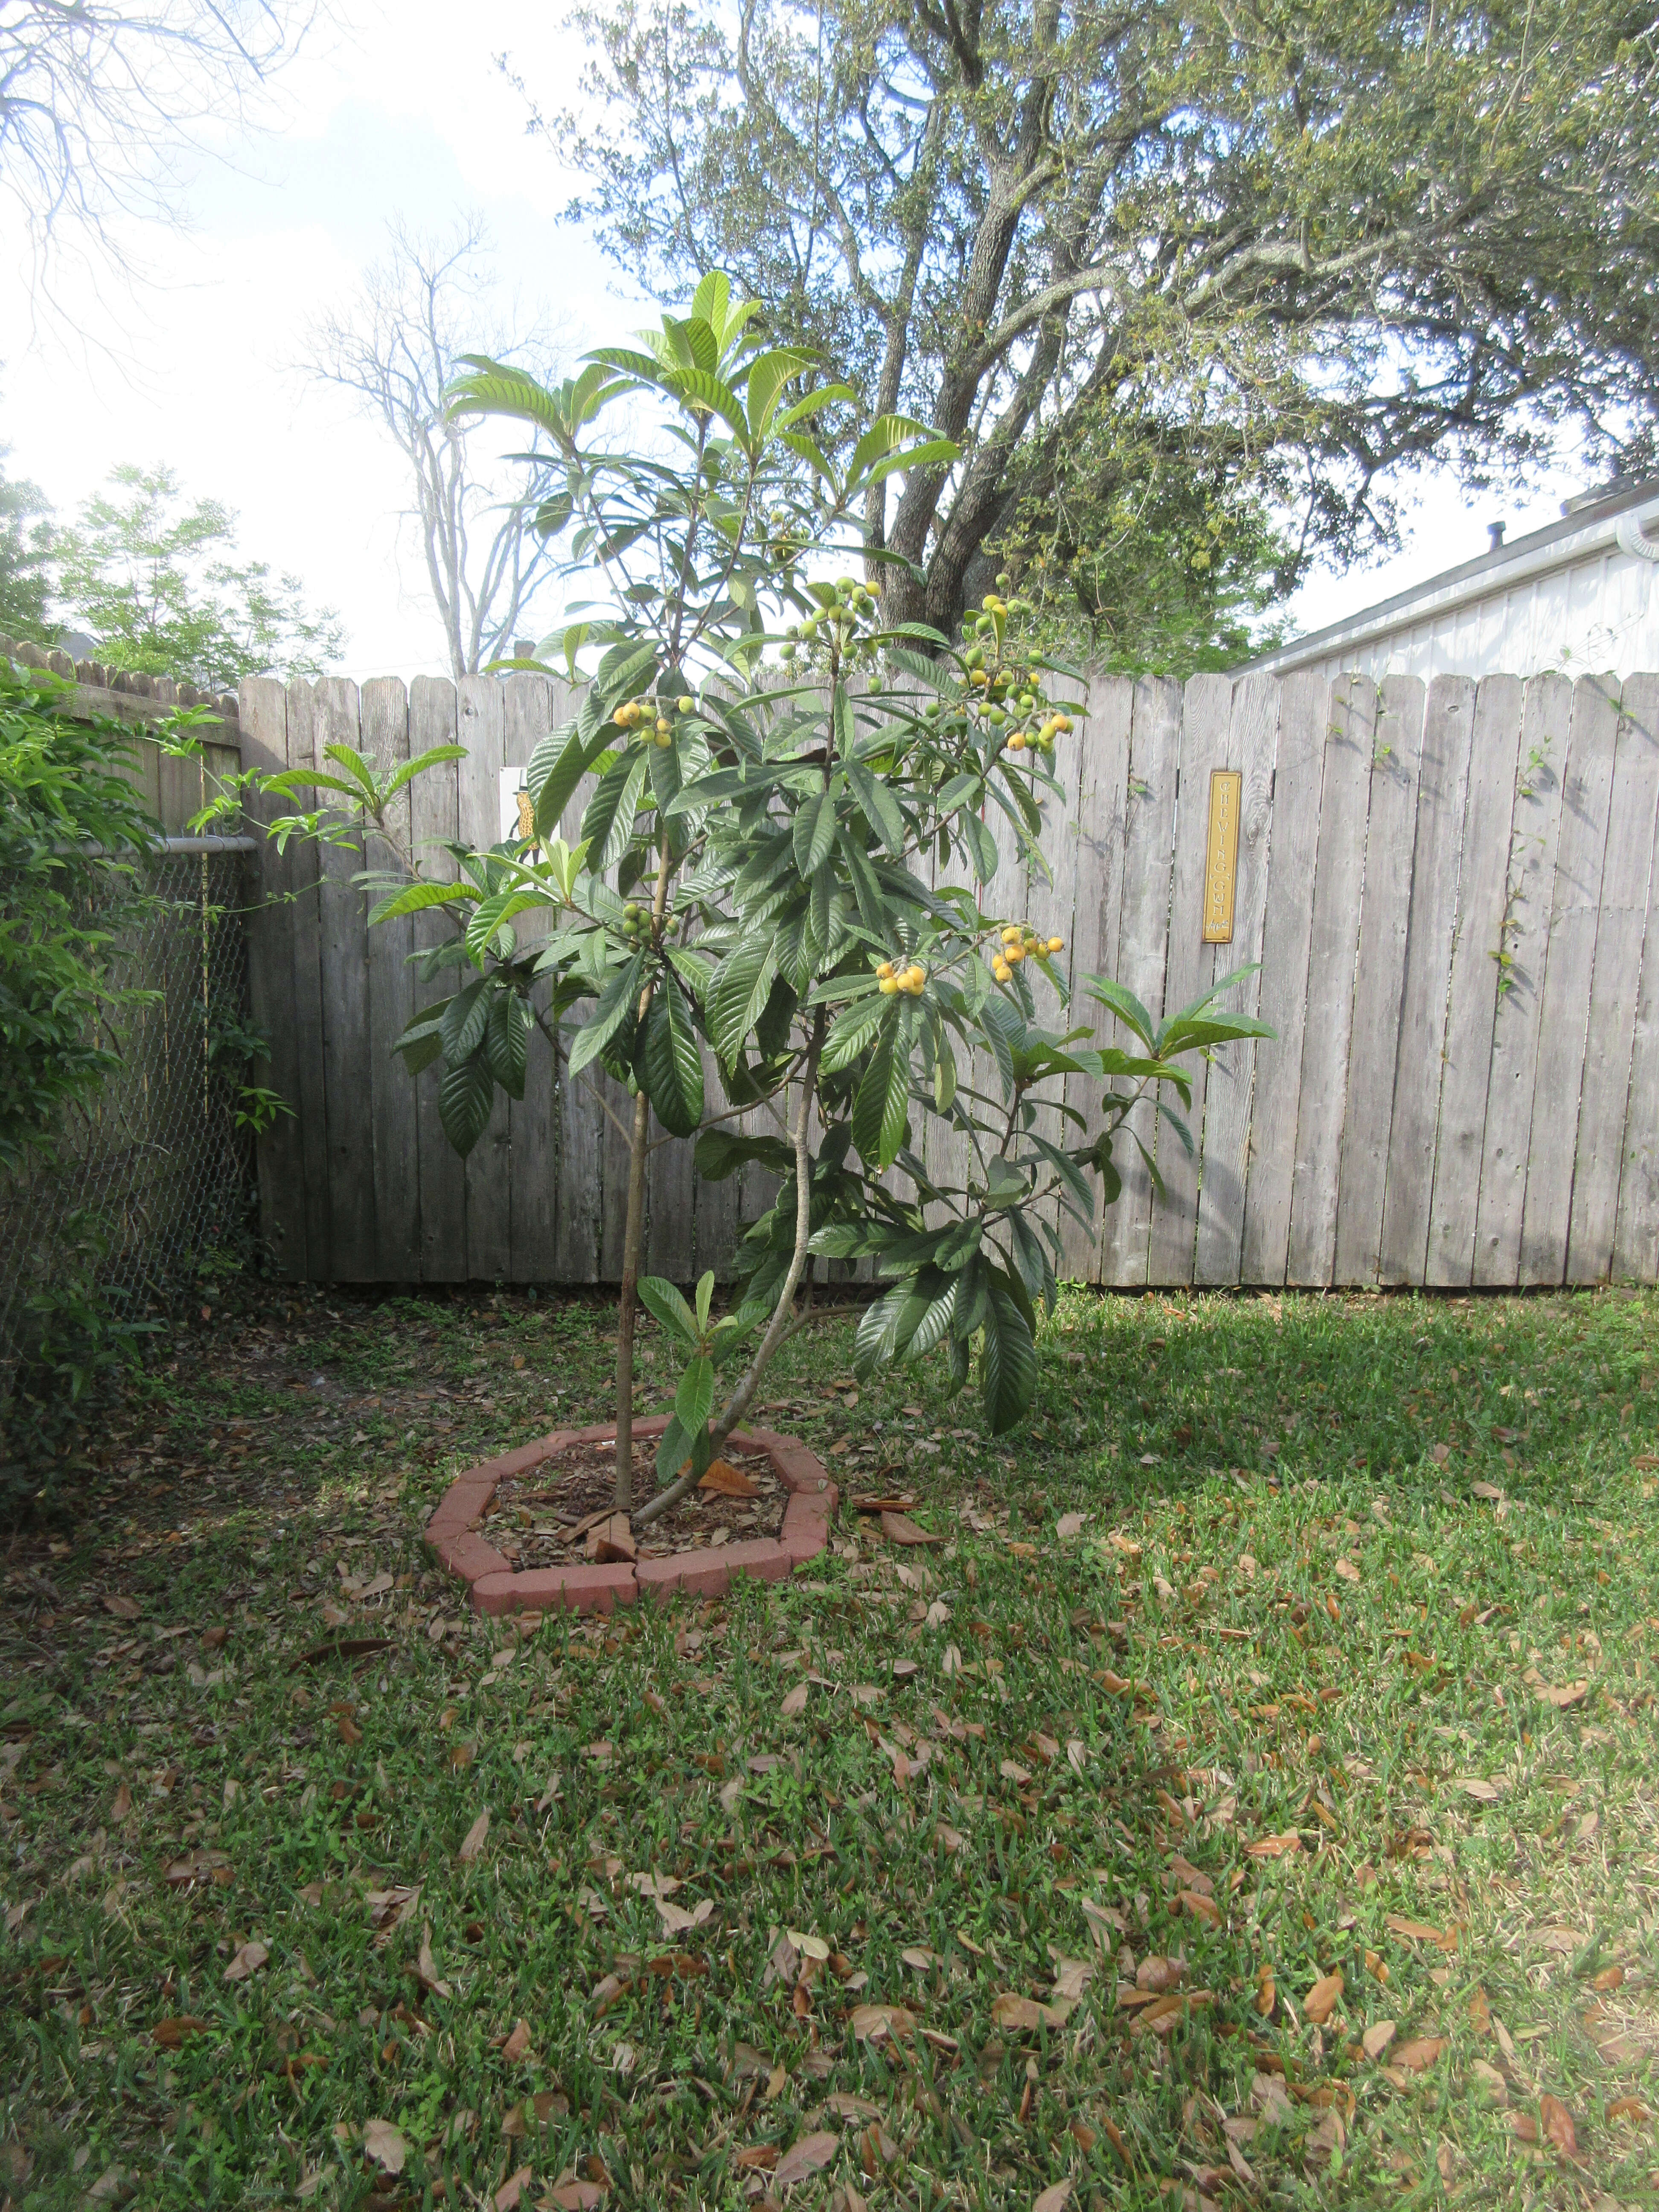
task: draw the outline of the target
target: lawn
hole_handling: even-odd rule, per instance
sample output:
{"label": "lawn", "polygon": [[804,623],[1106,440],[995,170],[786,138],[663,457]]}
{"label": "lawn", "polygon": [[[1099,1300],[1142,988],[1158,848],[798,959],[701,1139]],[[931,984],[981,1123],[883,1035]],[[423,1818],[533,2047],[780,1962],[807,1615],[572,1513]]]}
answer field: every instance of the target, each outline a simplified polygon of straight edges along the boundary
{"label": "lawn", "polygon": [[[1659,2203],[1659,1807],[1654,1705],[1659,1603],[1659,1298],[1650,1293],[1491,1299],[1066,1296],[1043,1338],[1042,1389],[1030,1431],[990,1444],[933,1363],[857,1387],[845,1322],[800,1338],[775,1372],[768,1419],[813,1441],[843,1486],[834,1549],[787,1584],[592,1622],[476,1623],[422,1553],[423,1516],[469,1459],[603,1410],[613,1315],[602,1303],[472,1295],[386,1301],[269,1291],[191,1326],[104,1425],[78,1482],[82,1516],[15,1539],[6,1557],[0,1792],[0,2193],[25,2206],[416,2206],[1182,2207],[1254,2202],[1599,2207]],[[848,1508],[863,1491],[907,1492],[940,1547],[894,1549]],[[642,1405],[659,1404],[665,1362],[648,1342]]]}

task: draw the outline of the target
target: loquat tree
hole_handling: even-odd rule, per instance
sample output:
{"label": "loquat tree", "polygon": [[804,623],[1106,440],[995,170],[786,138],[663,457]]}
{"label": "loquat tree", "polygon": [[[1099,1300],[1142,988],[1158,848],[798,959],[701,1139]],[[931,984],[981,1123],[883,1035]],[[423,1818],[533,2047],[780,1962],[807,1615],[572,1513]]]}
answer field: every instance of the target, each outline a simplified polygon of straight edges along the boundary
{"label": "loquat tree", "polygon": [[[441,1059],[443,1126],[463,1152],[483,1133],[497,1086],[521,1097],[532,1036],[544,1036],[567,1084],[601,1067],[630,1094],[629,1172],[617,1371],[616,1506],[647,1525],[695,1483],[753,1403],[770,1361],[812,1316],[812,1261],[868,1261],[882,1287],[857,1329],[858,1368],[937,1353],[961,1387],[975,1368],[991,1431],[1016,1424],[1036,1387],[1038,1310],[1056,1293],[1062,1213],[1085,1221],[1120,1188],[1111,1148],[1125,1115],[1147,1091],[1191,1098],[1182,1058],[1266,1030],[1201,1002],[1160,1024],[1114,981],[1085,976],[1081,988],[1127,1027],[1134,1048],[1099,1048],[1065,1020],[1064,945],[994,905],[1001,813],[1020,863],[1039,870],[1060,792],[1049,763],[1074,732],[1073,672],[1021,642],[1030,607],[994,589],[957,635],[884,617],[882,585],[842,572],[867,549],[860,517],[872,483],[948,460],[953,449],[914,419],[889,414],[833,442],[817,434],[856,403],[805,350],[770,344],[721,274],[635,347],[603,347],[556,389],[477,356],[450,395],[453,410],[531,422],[556,454],[563,479],[537,519],[595,599],[540,649],[581,683],[580,712],[537,747],[527,772],[533,824],[485,852],[451,845],[458,879],[441,880],[387,827],[397,792],[459,749],[442,746],[383,776],[351,748],[330,747],[331,767],[269,779],[297,799],[321,786],[325,806],[273,824],[276,835],[355,836],[359,809],[379,836],[373,921],[441,909],[454,933],[419,961],[428,981],[447,980],[398,1044],[412,1073]],[[776,1195],[732,1254],[733,1297],[717,1314],[712,1270],[693,1291],[640,1274],[647,1155],[662,1139],[694,1141],[699,1172],[720,1179],[753,1162],[777,1176]],[[642,1302],[679,1355],[678,1382],[649,1495],[636,1499],[632,1437],[635,1323]],[[558,826],[586,778],[594,780],[574,845]],[[630,425],[628,444],[605,444],[606,419]]]}

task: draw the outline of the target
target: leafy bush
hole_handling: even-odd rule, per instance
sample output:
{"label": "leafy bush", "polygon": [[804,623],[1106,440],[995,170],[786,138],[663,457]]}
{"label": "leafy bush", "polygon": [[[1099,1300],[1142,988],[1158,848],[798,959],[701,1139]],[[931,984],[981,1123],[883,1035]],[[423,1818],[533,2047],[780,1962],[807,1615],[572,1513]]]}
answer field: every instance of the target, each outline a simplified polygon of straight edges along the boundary
{"label": "leafy bush", "polygon": [[54,1158],[65,1115],[97,1088],[118,1061],[106,1026],[112,1010],[143,994],[114,988],[109,975],[109,947],[145,896],[132,863],[155,840],[158,830],[121,770],[134,757],[130,734],[118,723],[76,720],[53,709],[70,685],[55,674],[0,661],[0,1052],[7,1073],[0,1096],[0,1171],[17,1174],[27,1162]]}

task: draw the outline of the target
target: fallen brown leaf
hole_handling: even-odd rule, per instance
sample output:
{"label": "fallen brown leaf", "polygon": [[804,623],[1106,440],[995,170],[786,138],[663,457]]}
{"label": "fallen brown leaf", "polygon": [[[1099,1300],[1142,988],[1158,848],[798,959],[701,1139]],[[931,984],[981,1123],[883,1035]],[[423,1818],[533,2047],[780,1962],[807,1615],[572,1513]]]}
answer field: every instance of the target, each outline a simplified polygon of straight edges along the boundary
{"label": "fallen brown leaf", "polygon": [[1564,2157],[1576,2160],[1579,2154],[1575,2126],[1571,2114],[1564,2104],[1552,2094],[1546,2094],[1540,2098],[1540,2116],[1545,2135]]}
{"label": "fallen brown leaf", "polygon": [[854,2038],[874,2043],[889,2036],[900,2040],[909,2039],[915,2028],[915,2015],[904,2007],[889,2004],[864,2004],[854,2008],[850,2017],[850,2024]]}
{"label": "fallen brown leaf", "polygon": [[1056,1536],[1060,1541],[1069,1540],[1080,1534],[1087,1516],[1081,1512],[1073,1511],[1061,1516],[1056,1522]]}
{"label": "fallen brown leaf", "polygon": [[1423,2071],[1434,2063],[1448,2046],[1448,2039],[1443,2037],[1411,2039],[1395,2047],[1392,2056],[1391,2064],[1407,2073]]}
{"label": "fallen brown leaf", "polygon": [[482,1851],[488,1834],[490,1820],[490,1811],[486,1808],[477,1817],[470,1828],[459,1850],[458,1856],[462,1864],[476,1862]]}
{"label": "fallen brown leaf", "polygon": [[133,1802],[131,1789],[127,1783],[123,1781],[118,1788],[112,1801],[111,1808],[111,1819],[119,1821],[125,1819],[131,1810]]}
{"label": "fallen brown leaf", "polygon": [[810,1685],[803,1681],[792,1688],[781,1701],[780,1710],[781,1717],[791,1717],[798,1716],[806,1709],[810,1694]]}
{"label": "fallen brown leaf", "polygon": [[1396,2023],[1390,2019],[1370,2023],[1363,2032],[1361,2041],[1365,2057],[1375,2060],[1379,2057],[1393,2041],[1396,2033]]}
{"label": "fallen brown leaf", "polygon": [[773,2173],[774,2185],[784,2189],[820,2170],[834,2158],[839,2148],[839,2138],[833,2131],[821,2130],[798,2140],[779,2162]]}
{"label": "fallen brown leaf", "polygon": [[363,2146],[366,2154],[391,2175],[401,2173],[407,2157],[407,2148],[404,2139],[396,2126],[382,2119],[371,2118],[364,2124]]}
{"label": "fallen brown leaf", "polygon": [[130,1595],[106,1594],[101,1600],[104,1609],[115,1617],[130,1622],[140,1619],[141,1607]]}
{"label": "fallen brown leaf", "polygon": [[903,1513],[884,1510],[879,1516],[883,1534],[891,1541],[904,1547],[941,1547],[945,1540],[943,1534],[925,1530]]}
{"label": "fallen brown leaf", "polygon": [[501,2046],[501,2056],[507,2063],[516,2063],[526,2055],[531,2048],[532,2033],[527,2021],[520,2017]]}
{"label": "fallen brown leaf", "polygon": [[1053,2185],[1042,2191],[1033,2202],[1031,2212],[1061,2212],[1072,2198],[1073,2185],[1069,2179]]}
{"label": "fallen brown leaf", "polygon": [[1270,2017],[1274,2008],[1277,1996],[1274,1972],[1271,1964],[1265,1964],[1258,1970],[1254,2002],[1256,2014],[1264,2018]]}
{"label": "fallen brown leaf", "polygon": [[258,1941],[251,1941],[240,1946],[224,1971],[227,1981],[240,1981],[247,1978],[260,1970],[268,1961],[270,1955],[269,1948]]}
{"label": "fallen brown leaf", "polygon": [[188,2035],[204,2032],[208,2026],[207,2021],[194,2015],[177,2015],[165,2018],[155,2023],[151,2031],[152,2039],[162,2048],[177,2049]]}
{"label": "fallen brown leaf", "polygon": [[698,1488],[715,1494],[737,1498],[750,1499],[757,1495],[757,1485],[724,1458],[715,1458],[699,1480]]}
{"label": "fallen brown leaf", "polygon": [[493,2200],[494,2212],[518,2212],[525,2186],[532,2179],[533,2169],[526,2165],[510,2175],[495,2191]]}
{"label": "fallen brown leaf", "polygon": [[1339,1971],[1320,1978],[1308,1992],[1304,2002],[1304,2009],[1308,2019],[1316,2025],[1324,2025],[1343,1993],[1345,1985],[1343,1974]]}
{"label": "fallen brown leaf", "polygon": [[992,2020],[997,2027],[1024,2033],[1042,2027],[1059,2028],[1064,2027],[1073,2008],[1069,2000],[1057,2004],[1043,2004],[1030,1997],[1015,1993],[1000,1993],[993,2000]]}
{"label": "fallen brown leaf", "polygon": [[1297,1832],[1290,1831],[1261,1838],[1246,1844],[1245,1850],[1248,1856],[1258,1858],[1273,1858],[1298,1851],[1301,1848],[1300,1836]]}
{"label": "fallen brown leaf", "polygon": [[1541,1683],[1538,1687],[1538,1694],[1544,1702],[1558,1710],[1568,1709],[1583,1702],[1589,1695],[1589,1686],[1588,1678],[1559,1686]]}
{"label": "fallen brown leaf", "polygon": [[1187,1971],[1187,1961],[1182,1957],[1171,1958],[1152,1953],[1140,1961],[1135,1974],[1136,1989],[1159,1995],[1177,1987],[1184,1979]]}

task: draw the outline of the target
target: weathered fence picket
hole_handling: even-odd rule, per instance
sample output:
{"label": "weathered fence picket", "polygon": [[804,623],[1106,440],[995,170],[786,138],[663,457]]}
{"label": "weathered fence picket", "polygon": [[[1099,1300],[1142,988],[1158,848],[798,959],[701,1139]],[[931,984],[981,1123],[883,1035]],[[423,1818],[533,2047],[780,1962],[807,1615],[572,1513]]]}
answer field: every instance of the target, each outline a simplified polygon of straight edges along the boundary
{"label": "weathered fence picket", "polygon": [[[1103,1042],[1132,1042],[1079,988],[1090,973],[1115,975],[1161,1018],[1239,965],[1261,963],[1229,996],[1273,1024],[1275,1037],[1197,1070],[1190,1153],[1144,1103],[1115,1151],[1125,1188],[1090,1237],[1063,1226],[1067,1273],[1105,1284],[1506,1285],[1659,1274],[1659,678],[1414,680],[1291,678],[1096,679],[1048,812],[1052,878],[1019,866],[1000,809],[987,815],[1001,860],[986,909],[1062,937],[1076,1021],[1094,1022]],[[629,1100],[615,1084],[561,1081],[538,1036],[522,1102],[501,1102],[471,1157],[458,1162],[439,1127],[436,1067],[410,1085],[389,1048],[422,997],[408,954],[437,942],[446,925],[428,916],[371,933],[355,854],[296,844],[260,855],[264,902],[249,925],[256,1012],[270,1040],[270,1080],[297,1109],[260,1141],[264,1228],[286,1272],[318,1279],[611,1282],[619,1274]],[[248,684],[240,730],[247,765],[302,767],[345,739],[387,763],[458,738],[466,758],[416,780],[393,827],[407,847],[492,843],[500,834],[503,784],[572,709],[564,684],[523,671],[504,681]],[[680,1279],[722,1264],[775,1186],[761,1170],[706,1183],[684,1144],[656,1148],[647,1176],[647,1265]],[[1200,933],[1212,769],[1243,773],[1232,942],[1206,945]],[[968,1164],[956,1138],[935,1133],[929,1168],[958,1182]],[[1066,1103],[1099,1128],[1099,1086],[1072,1082]],[[592,780],[568,802],[561,832],[575,838]],[[1157,1194],[1133,1136],[1155,1155],[1164,1189]]]}

